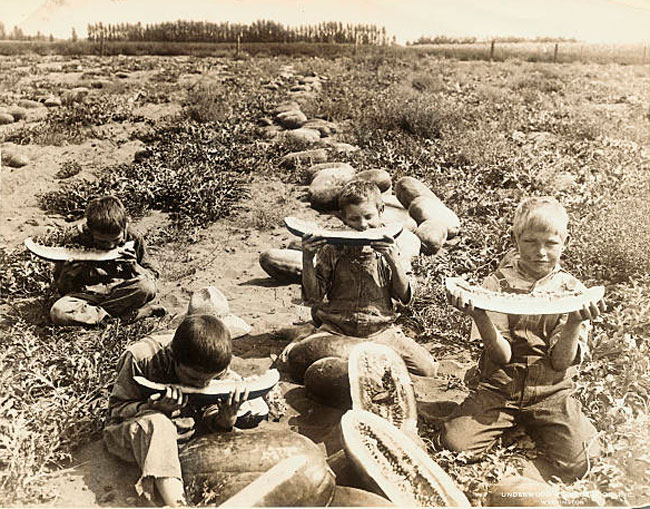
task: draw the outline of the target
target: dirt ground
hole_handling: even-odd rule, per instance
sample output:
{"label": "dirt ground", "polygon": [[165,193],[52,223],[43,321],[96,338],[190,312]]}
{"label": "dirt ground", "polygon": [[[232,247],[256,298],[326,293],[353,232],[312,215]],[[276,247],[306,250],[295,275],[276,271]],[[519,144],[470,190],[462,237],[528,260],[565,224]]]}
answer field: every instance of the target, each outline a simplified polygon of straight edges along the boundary
{"label": "dirt ground", "polygon": [[[170,329],[176,324],[185,312],[190,292],[208,284],[216,285],[228,298],[231,311],[247,321],[253,328],[248,336],[234,340],[233,368],[242,375],[260,373],[272,366],[271,354],[279,355],[286,341],[273,334],[280,328],[309,321],[309,308],[302,305],[299,285],[280,285],[269,278],[258,263],[259,253],[271,247],[285,247],[292,237],[284,228],[278,227],[262,232],[252,232],[250,226],[254,213],[283,199],[289,194],[295,198],[295,215],[314,218],[319,214],[298,199],[302,191],[301,187],[261,179],[252,185],[250,199],[244,205],[244,212],[219,222],[203,232],[197,242],[182,251],[166,248],[153,249],[152,253],[162,268],[159,300],[168,309]],[[133,506],[143,503],[137,499],[133,486],[137,478],[137,468],[107,455],[101,442],[97,441],[83,447],[75,454],[72,467],[52,474],[46,489],[58,493],[55,506]],[[10,245],[18,245],[23,238],[39,233],[49,226],[63,224],[62,219],[45,216],[35,203],[35,195],[54,183],[46,163],[29,169],[31,178],[20,177],[21,169],[8,171],[12,193],[8,194],[9,186],[3,186],[1,198],[4,203],[12,202],[13,216],[6,233]],[[315,402],[307,397],[303,387],[284,379],[279,383],[287,405],[287,414],[278,422],[263,423],[265,427],[290,429],[310,437],[327,453],[335,452],[337,444],[329,444],[343,411]],[[460,401],[464,395],[456,389],[446,390],[446,381],[418,377],[416,381],[416,394],[421,410],[433,416],[449,410],[440,401]],[[154,214],[143,219],[137,226],[143,231],[151,231],[163,225],[166,220],[163,214]],[[461,375],[468,365],[445,361],[441,371]],[[49,153],[46,157],[53,161],[58,155]],[[124,158],[128,157],[128,150],[124,148]],[[100,148],[95,157],[102,157]]]}
{"label": "dirt ground", "polygon": [[[249,197],[240,211],[201,232],[191,245],[167,245],[150,250],[160,266],[162,275],[159,285],[159,300],[168,310],[167,327],[173,328],[185,311],[191,292],[206,285],[214,285],[228,297],[231,311],[247,321],[253,328],[249,336],[234,340],[234,369],[243,375],[262,372],[272,365],[271,355],[279,354],[286,342],[273,334],[280,328],[309,321],[309,309],[302,305],[299,285],[281,285],[270,279],[257,262],[260,252],[272,247],[286,247],[292,236],[278,224],[260,231],[254,227],[262,222],[264,212],[278,208],[300,218],[315,219],[319,214],[299,199],[305,192],[301,186],[261,178],[252,182]],[[55,175],[64,162],[75,161],[82,167],[85,177],[91,178],[110,165],[130,162],[142,143],[129,140],[129,134],[140,126],[125,123],[109,125],[111,136],[100,139],[90,139],[79,145],[25,147],[31,159],[29,164],[20,168],[3,167],[1,171],[0,209],[3,242],[7,248],[18,247],[26,237],[69,225],[61,216],[45,214],[38,204],[38,195],[62,185]],[[108,456],[99,440],[77,450],[69,468],[51,474],[44,490],[57,495],[54,504],[58,506],[134,506],[139,504],[133,485],[137,477],[137,468]],[[306,396],[302,387],[283,378],[280,385],[287,405],[286,415],[277,422],[268,422],[265,426],[297,431],[311,438],[328,454],[341,445],[329,443],[343,411],[315,403]],[[455,389],[446,392],[446,381],[419,378],[415,383],[421,410],[432,415],[444,408],[438,400],[459,401],[464,395]],[[172,102],[163,104],[146,104],[139,112],[154,121],[180,110],[180,104]],[[145,234],[150,234],[168,223],[165,214],[154,213],[137,222],[136,227]],[[26,123],[33,122],[43,115],[42,109],[12,126],[0,126],[0,137]],[[461,376],[467,365],[451,362],[441,369]],[[53,72],[49,79],[72,79],[70,74]]]}

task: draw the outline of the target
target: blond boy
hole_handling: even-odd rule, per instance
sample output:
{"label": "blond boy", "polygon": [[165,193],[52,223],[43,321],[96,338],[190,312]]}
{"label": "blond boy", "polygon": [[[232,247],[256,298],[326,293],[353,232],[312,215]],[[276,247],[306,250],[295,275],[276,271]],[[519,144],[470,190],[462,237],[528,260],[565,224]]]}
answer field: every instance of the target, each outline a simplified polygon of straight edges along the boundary
{"label": "blond boy", "polygon": [[[583,413],[580,403],[573,397],[575,376],[586,344],[590,321],[605,309],[603,301],[591,302],[581,310],[563,315],[505,315],[476,309],[471,301],[449,295],[451,304],[473,318],[472,339],[480,339],[485,346],[479,363],[480,383],[444,425],[441,437],[442,444],[451,450],[471,452],[476,456],[489,448],[504,431],[518,424],[523,425],[541,449],[547,465],[563,477],[573,478],[583,475],[591,458],[597,457],[600,449],[595,428]],[[559,262],[568,238],[568,215],[559,202],[550,196],[525,199],[516,210],[513,227],[516,251],[507,255],[495,272],[487,277],[482,286],[490,290],[511,293],[527,293],[533,290],[568,291],[585,289],[582,283],[562,269]]]}

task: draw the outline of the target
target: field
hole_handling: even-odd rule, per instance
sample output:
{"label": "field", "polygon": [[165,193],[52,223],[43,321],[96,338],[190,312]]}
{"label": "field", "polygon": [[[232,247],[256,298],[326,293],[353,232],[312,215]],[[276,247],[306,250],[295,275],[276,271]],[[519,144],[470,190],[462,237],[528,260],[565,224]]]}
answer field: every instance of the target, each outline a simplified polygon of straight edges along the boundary
{"label": "field", "polygon": [[417,45],[412,47],[421,52],[442,57],[463,60],[485,60],[491,58],[496,61],[504,61],[508,59],[516,59],[532,62],[548,62],[567,63],[576,62],[608,64],[613,63],[632,65],[643,65],[650,62],[650,51],[647,45],[639,44],[602,44],[575,42],[557,42],[557,54],[555,53],[556,43],[552,42],[502,42],[496,41],[492,53],[491,42],[483,42],[460,44]]}
{"label": "field", "polygon": [[[604,64],[463,61],[438,57],[416,50],[363,52],[334,59],[251,56],[38,56],[34,54],[0,57],[0,110],[24,99],[66,98],[61,106],[26,108],[24,118],[0,127],[3,155],[1,200],[2,230],[0,289],[0,382],[0,491],[4,504],[132,505],[136,502],[78,474],[97,448],[117,357],[129,342],[177,323],[192,290],[213,283],[228,296],[232,310],[253,325],[253,334],[235,343],[235,368],[245,373],[267,368],[285,344],[274,334],[279,328],[308,318],[298,286],[273,284],[256,262],[261,250],[285,246],[291,237],[281,226],[284,215],[317,216],[303,201],[303,165],[293,170],[279,163],[286,153],[307,148],[306,142],[266,139],[260,127],[276,105],[290,98],[297,76],[321,76],[322,87],[299,95],[304,113],[336,123],[336,139],[360,148],[356,151],[338,152],[327,144],[329,160],[350,162],[356,169],[384,168],[395,178],[410,174],[426,182],[463,220],[461,235],[435,256],[415,259],[418,292],[414,305],[400,318],[407,329],[438,358],[452,365],[434,385],[443,400],[466,393],[462,375],[478,359],[479,345],[468,343],[469,321],[447,306],[441,283],[446,275],[463,275],[477,283],[493,269],[510,246],[509,227],[516,204],[526,195],[554,194],[569,210],[571,239],[563,265],[588,285],[605,284],[609,311],[595,324],[577,393],[603,442],[603,456],[582,480],[567,486],[556,480],[566,505],[640,505],[650,500],[650,221],[650,140],[648,100],[650,77],[647,66]],[[26,236],[48,235],[81,218],[88,198],[109,191],[123,198],[137,227],[145,233],[162,273],[159,291],[169,314],[130,325],[114,320],[92,330],[51,326],[46,313],[56,296],[50,285],[52,266],[28,256],[21,244]],[[436,423],[423,412],[418,426],[432,456],[456,480],[474,504],[481,504],[489,486],[536,454],[529,440],[518,434],[510,435],[481,462],[468,465],[465,456],[437,450],[431,440]],[[308,400],[292,398],[280,423],[321,440],[326,431],[307,416]],[[27,159],[23,167],[7,166],[8,154]],[[90,90],[82,100],[69,92],[85,86]],[[427,380],[417,380],[419,399],[427,392]],[[282,393],[301,391],[285,379]]]}

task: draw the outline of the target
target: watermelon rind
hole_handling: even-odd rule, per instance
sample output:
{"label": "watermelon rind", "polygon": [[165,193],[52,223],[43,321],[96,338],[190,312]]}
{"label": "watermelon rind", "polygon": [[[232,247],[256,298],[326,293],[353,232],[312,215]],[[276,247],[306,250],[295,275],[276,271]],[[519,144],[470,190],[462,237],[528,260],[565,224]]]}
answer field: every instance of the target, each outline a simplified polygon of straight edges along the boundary
{"label": "watermelon rind", "polygon": [[60,246],[46,246],[36,243],[30,236],[24,240],[24,245],[30,252],[43,259],[54,262],[63,261],[85,261],[90,262],[113,261],[131,257],[125,256],[123,251],[129,249],[134,250],[134,242],[130,241],[119,247],[109,250],[85,249]]}
{"label": "watermelon rind", "polygon": [[470,507],[470,502],[445,471],[406,435],[386,420],[370,412],[352,409],[344,414],[341,421],[343,443],[346,454],[364,478],[370,478],[381,491],[394,503],[399,506],[426,506]]}
{"label": "watermelon rind", "polygon": [[391,348],[385,345],[369,342],[365,342],[352,347],[348,361],[348,375],[353,409],[369,411],[386,419],[402,431],[417,432],[417,410],[414,390],[411,379],[403,359]]}
{"label": "watermelon rind", "polygon": [[462,296],[471,301],[475,308],[500,313],[518,315],[540,315],[563,314],[581,310],[584,306],[602,299],[605,291],[604,286],[594,286],[584,290],[560,292],[533,291],[529,293],[511,293],[495,292],[470,283],[459,277],[448,277],[445,281],[446,290],[452,295],[457,297]]}
{"label": "watermelon rind", "polygon": [[382,240],[387,236],[394,238],[400,235],[403,229],[403,224],[398,223],[392,224],[379,228],[371,228],[363,231],[347,230],[338,231],[323,228],[312,222],[305,221],[294,217],[289,216],[284,218],[285,224],[289,232],[296,236],[301,237],[306,234],[311,234],[325,239],[329,244],[338,245],[354,245],[359,246],[368,245]]}
{"label": "watermelon rind", "polygon": [[[200,404],[210,404],[225,399],[229,395],[239,382],[231,380],[214,380],[207,386],[203,388],[188,386],[180,384],[165,384],[151,381],[144,377],[135,375],[133,378],[147,396],[156,393],[162,393],[170,386],[178,388],[192,400]],[[280,375],[278,369],[270,369],[264,374],[258,377],[252,377],[244,380],[249,389],[248,400],[252,400],[263,396],[269,392],[279,381]]]}

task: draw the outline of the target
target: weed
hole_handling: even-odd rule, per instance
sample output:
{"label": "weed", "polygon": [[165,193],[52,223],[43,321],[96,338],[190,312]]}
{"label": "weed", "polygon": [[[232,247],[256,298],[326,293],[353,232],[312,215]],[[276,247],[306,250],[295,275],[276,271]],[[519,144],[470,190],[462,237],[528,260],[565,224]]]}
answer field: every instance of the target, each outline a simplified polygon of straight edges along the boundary
{"label": "weed", "polygon": [[3,325],[4,333],[1,340],[3,354],[0,358],[0,375],[3,387],[10,388],[0,399],[0,435],[2,439],[0,447],[0,487],[4,502],[9,505],[27,500],[50,501],[57,494],[42,492],[40,482],[50,471],[63,467],[69,459],[71,451],[99,435],[117,360],[126,345],[151,331],[153,321],[126,326],[114,321],[96,330],[81,331],[77,328],[58,329],[30,323],[18,316],[13,316]]}
{"label": "weed", "polygon": [[55,178],[60,179],[67,179],[77,175],[82,171],[80,164],[75,161],[66,161],[55,175]]}
{"label": "weed", "polygon": [[59,146],[67,143],[78,144],[83,142],[87,137],[91,136],[91,127],[103,125],[110,122],[137,121],[143,121],[143,117],[136,117],[131,114],[132,106],[125,97],[114,95],[103,95],[94,97],[94,100],[77,103],[65,107],[50,109],[45,119],[40,125],[25,127],[9,134],[6,140],[19,144],[26,145],[30,144]]}

